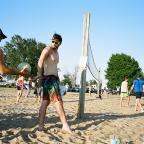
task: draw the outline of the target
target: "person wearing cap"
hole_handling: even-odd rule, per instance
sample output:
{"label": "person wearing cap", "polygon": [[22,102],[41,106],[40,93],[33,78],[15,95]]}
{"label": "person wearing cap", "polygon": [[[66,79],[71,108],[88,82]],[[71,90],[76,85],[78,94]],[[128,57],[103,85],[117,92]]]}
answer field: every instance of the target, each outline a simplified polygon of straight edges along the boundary
{"label": "person wearing cap", "polygon": [[144,112],[144,109],[142,108],[141,101],[140,102],[143,93],[144,85],[144,81],[140,79],[142,78],[139,77],[133,81],[133,85],[132,85],[129,93],[129,95],[134,88],[134,93],[136,97],[135,106],[135,111],[139,110],[138,109],[138,107],[140,111],[143,112]]}
{"label": "person wearing cap", "polygon": [[[4,61],[4,55],[2,50],[0,47],[0,73],[3,74],[18,75],[23,75],[23,76],[28,74],[27,70],[25,68],[20,71],[14,70],[10,68],[7,66],[6,65]],[[0,30],[0,41],[6,38],[8,37],[4,35],[1,29]]]}
{"label": "person wearing cap", "polygon": [[4,39],[8,37],[4,35],[1,29],[0,30],[0,42],[3,38]]}
{"label": "person wearing cap", "polygon": [[52,40],[50,45],[43,49],[43,50],[38,61],[38,69],[37,78],[40,79],[41,79],[41,85],[43,88],[43,93],[42,100],[39,112],[39,131],[43,131],[44,127],[44,123],[45,119],[46,111],[47,108],[50,103],[54,103],[57,113],[62,123],[62,130],[67,131],[65,132],[71,133],[71,130],[66,119],[63,103],[60,92],[60,88],[59,85],[60,83],[58,75],[58,70],[57,65],[59,61],[59,58],[58,49],[62,42],[62,38],[61,35],[55,33],[52,37]]}

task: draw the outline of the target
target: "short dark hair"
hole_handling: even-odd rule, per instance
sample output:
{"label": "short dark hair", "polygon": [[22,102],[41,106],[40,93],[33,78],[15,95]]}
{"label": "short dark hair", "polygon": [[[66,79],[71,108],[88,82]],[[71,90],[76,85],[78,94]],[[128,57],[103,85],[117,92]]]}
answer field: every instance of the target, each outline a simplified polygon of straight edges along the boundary
{"label": "short dark hair", "polygon": [[56,33],[54,33],[52,39],[56,39],[60,41],[60,43],[62,43],[62,39],[61,35],[60,35]]}
{"label": "short dark hair", "polygon": [[125,79],[128,79],[127,75],[126,77],[125,75]]}
{"label": "short dark hair", "polygon": [[141,79],[141,76],[139,75],[138,74],[137,79]]}

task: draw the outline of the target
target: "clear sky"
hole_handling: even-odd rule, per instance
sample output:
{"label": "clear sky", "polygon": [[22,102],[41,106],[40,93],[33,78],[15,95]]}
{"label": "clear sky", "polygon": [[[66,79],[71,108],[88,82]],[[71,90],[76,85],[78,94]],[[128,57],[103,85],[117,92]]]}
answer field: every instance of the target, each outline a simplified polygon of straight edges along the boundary
{"label": "clear sky", "polygon": [[60,67],[62,72],[64,73],[68,72],[73,73],[75,68],[79,63],[81,52],[82,43],[83,23],[83,17],[86,12],[91,12],[90,23],[90,40],[91,46],[97,67],[100,67],[102,72],[101,75],[103,82],[105,82],[104,77],[104,71],[107,67],[107,63],[112,54],[119,53],[124,53],[130,55],[138,61],[140,66],[143,70],[144,62],[144,55],[143,51],[144,45],[144,0],[78,0],[39,0],[0,0],[1,11],[0,20],[0,27],[7,36],[8,38],[2,42],[1,41],[1,46],[5,44],[5,42],[10,40],[13,35],[18,34],[24,38],[35,38],[37,41],[49,44],[52,34],[56,32],[62,35],[63,39],[63,43],[59,50],[60,54]]}

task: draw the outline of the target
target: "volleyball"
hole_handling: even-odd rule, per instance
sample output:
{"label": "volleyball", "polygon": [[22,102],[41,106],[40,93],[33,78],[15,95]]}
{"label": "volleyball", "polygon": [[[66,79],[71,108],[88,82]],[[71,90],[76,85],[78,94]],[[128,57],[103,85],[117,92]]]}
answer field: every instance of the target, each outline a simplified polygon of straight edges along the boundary
{"label": "volleyball", "polygon": [[17,68],[19,71],[25,70],[29,72],[30,73],[31,72],[31,68],[30,64],[27,63],[27,62],[23,62],[19,64]]}

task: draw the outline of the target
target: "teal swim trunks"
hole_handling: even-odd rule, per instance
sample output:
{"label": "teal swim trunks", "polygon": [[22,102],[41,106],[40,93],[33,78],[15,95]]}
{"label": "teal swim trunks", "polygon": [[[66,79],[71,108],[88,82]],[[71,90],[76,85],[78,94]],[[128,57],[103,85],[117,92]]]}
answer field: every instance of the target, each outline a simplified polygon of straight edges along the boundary
{"label": "teal swim trunks", "polygon": [[49,102],[51,101],[53,102],[62,101],[61,95],[60,93],[59,82],[60,84],[59,79],[57,76],[51,75],[47,75],[49,76],[44,76],[42,81],[43,93],[43,100],[48,100]]}

